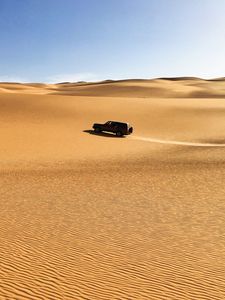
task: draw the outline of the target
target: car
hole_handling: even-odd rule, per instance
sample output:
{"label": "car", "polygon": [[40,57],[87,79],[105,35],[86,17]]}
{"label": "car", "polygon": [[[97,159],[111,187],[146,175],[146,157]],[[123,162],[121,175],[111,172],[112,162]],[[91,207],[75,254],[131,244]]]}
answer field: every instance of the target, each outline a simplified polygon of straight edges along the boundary
{"label": "car", "polygon": [[122,137],[122,136],[131,134],[133,131],[133,127],[128,123],[113,121],[108,121],[104,124],[94,123],[92,128],[93,128],[95,133],[99,133],[103,131],[115,133],[117,137]]}

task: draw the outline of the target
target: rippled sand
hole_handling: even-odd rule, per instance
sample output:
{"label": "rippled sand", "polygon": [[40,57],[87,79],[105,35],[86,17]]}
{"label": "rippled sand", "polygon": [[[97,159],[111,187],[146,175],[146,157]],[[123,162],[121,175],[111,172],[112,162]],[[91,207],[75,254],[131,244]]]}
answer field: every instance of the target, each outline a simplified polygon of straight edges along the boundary
{"label": "rippled sand", "polygon": [[[157,92],[149,97],[145,96],[146,89],[135,81],[140,97],[132,95],[134,81],[126,81],[124,85],[131,85],[130,98],[128,93],[122,97],[102,94],[102,86],[91,96],[69,94],[69,88],[76,89],[65,83],[62,91],[57,94],[54,86],[34,85],[0,84],[0,134],[1,138],[0,157],[0,193],[1,197],[0,224],[0,299],[174,299],[225,299],[225,234],[225,189],[223,184],[225,177],[225,99],[218,97],[194,97],[159,98]],[[102,122],[110,119],[130,122],[134,127],[134,135],[122,139],[108,134],[96,135],[89,131],[93,122]],[[183,79],[182,84],[173,80],[171,84],[193,85],[197,79]],[[223,85],[223,80],[205,83],[213,90],[218,82]],[[175,93],[170,84],[167,93]],[[162,79],[161,88],[166,89]],[[124,83],[119,82],[123,89]]]}

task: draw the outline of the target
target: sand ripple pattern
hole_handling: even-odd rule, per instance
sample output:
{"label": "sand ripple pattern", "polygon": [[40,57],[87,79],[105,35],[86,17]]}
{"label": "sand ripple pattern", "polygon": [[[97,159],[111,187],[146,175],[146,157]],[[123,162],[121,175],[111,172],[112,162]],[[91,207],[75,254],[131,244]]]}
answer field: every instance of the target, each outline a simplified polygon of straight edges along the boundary
{"label": "sand ripple pattern", "polygon": [[126,162],[110,169],[110,165],[97,165],[89,168],[69,169],[54,172],[51,170],[42,172],[30,171],[26,174],[19,171],[1,175],[0,248],[0,299],[97,299],[141,299],[166,300],[193,299],[214,300],[225,299],[225,266],[224,262],[225,240],[224,230],[225,226],[224,201],[224,188],[218,188],[218,178],[224,177],[221,167],[204,169],[188,166],[183,166],[181,173],[178,165],[150,165],[146,168]]}

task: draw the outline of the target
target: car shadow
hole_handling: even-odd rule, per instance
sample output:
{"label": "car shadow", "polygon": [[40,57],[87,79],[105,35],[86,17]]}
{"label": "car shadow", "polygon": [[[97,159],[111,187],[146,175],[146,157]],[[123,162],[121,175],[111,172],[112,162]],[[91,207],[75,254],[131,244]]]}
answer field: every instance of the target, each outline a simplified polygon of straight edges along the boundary
{"label": "car shadow", "polygon": [[83,132],[98,136],[106,137],[111,138],[125,138],[125,136],[119,137],[112,133],[102,132],[100,132],[98,133],[93,130],[83,130]]}

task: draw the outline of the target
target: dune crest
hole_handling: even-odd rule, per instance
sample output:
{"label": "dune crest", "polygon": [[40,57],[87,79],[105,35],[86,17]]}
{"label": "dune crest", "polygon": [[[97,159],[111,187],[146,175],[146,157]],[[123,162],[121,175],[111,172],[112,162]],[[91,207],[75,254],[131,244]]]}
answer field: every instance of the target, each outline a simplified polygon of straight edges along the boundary
{"label": "dune crest", "polygon": [[191,77],[178,77],[176,78],[161,78],[148,80],[146,79],[111,80],[107,80],[100,82],[86,82],[68,83],[68,82],[56,84],[30,84],[8,83],[0,83],[0,91],[21,93],[26,94],[52,94],[57,95],[80,96],[115,97],[150,98],[225,98],[225,79],[221,78],[209,80]]}

